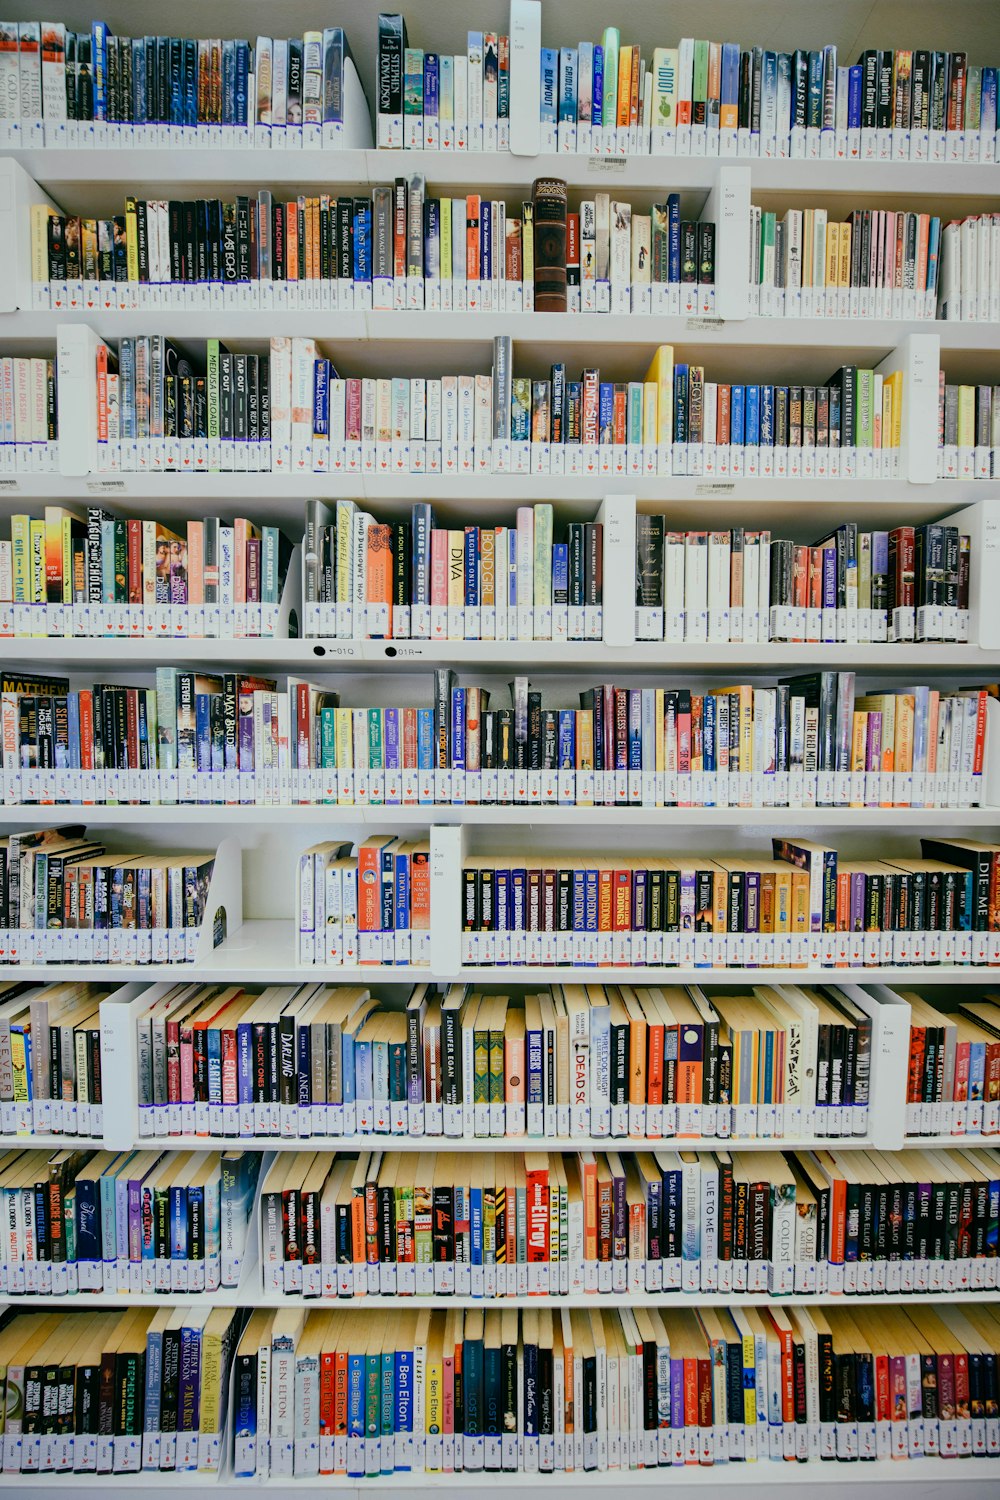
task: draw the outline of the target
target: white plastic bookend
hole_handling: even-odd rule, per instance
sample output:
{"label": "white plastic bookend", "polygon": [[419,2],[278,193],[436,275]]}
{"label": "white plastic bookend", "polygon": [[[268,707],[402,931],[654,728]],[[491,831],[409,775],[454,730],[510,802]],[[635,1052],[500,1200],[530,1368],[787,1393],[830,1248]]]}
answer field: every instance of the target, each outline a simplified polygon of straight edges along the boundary
{"label": "white plastic bookend", "polygon": [[261,636],[265,638],[285,639],[302,636],[304,632],[302,601],[302,581],[301,546],[297,545],[292,550],[279,605],[262,605]]}
{"label": "white plastic bookend", "polygon": [[511,0],[509,29],[510,41],[510,150],[513,155],[536,156],[540,149],[540,88],[541,0]]}
{"label": "white plastic bookend", "polygon": [[714,185],[708,194],[701,215],[704,221],[715,223],[716,264],[715,269],[715,315],[724,320],[745,320],[751,312],[747,268],[750,260],[751,174],[748,166],[724,163],[719,165]]}
{"label": "white plastic bookend", "polygon": [[138,1093],[138,1059],[136,1020],[140,1002],[147,1007],[173,987],[171,983],[148,985],[142,982],[132,982],[122,986],[100,1004],[101,1049],[103,1094],[103,1136],[106,1150],[129,1150],[140,1139]]}
{"label": "white plastic bookend", "polygon": [[461,951],[463,883],[463,866],[465,854],[464,828],[458,826],[448,827],[432,826],[430,830],[431,903],[430,908],[431,939],[430,970],[439,977],[459,976],[461,965]]}
{"label": "white plastic bookend", "polygon": [[603,616],[604,644],[609,647],[624,648],[634,644],[635,617],[633,608],[635,593],[636,501],[634,495],[609,495],[603,499],[596,519],[603,524]]}
{"label": "white plastic bookend", "polygon": [[940,355],[940,338],[935,333],[907,334],[901,344],[876,367],[884,377],[902,369],[903,385],[899,477],[915,484],[931,484],[937,479],[938,452],[937,447]]}
{"label": "white plastic bookend", "polygon": [[869,1122],[868,1135],[874,1147],[881,1150],[900,1150],[904,1143],[911,1010],[908,1003],[889,986],[873,983],[863,987],[847,984],[838,984],[844,993],[873,1018],[872,1058],[869,1085]]}
{"label": "white plastic bookend", "polygon": [[57,396],[60,473],[66,476],[88,475],[97,471],[97,375],[96,352],[101,341],[91,328],[83,324],[60,324],[57,328]]}
{"label": "white plastic bookend", "polygon": [[958,528],[960,534],[967,534],[970,539],[969,619],[969,643],[986,650],[1000,649],[1000,590],[996,586],[1000,564],[1000,507],[993,499],[971,505],[943,518],[944,523]]}
{"label": "white plastic bookend", "polygon": [[241,845],[237,839],[231,837],[222,840],[218,847],[203,921],[192,963],[205,964],[217,946],[236,932],[243,922],[242,901],[243,888]]}
{"label": "white plastic bookend", "polygon": [[31,210],[36,205],[45,205],[58,211],[57,206],[19,163],[7,156],[0,159],[0,312],[32,308],[33,294],[31,258]]}

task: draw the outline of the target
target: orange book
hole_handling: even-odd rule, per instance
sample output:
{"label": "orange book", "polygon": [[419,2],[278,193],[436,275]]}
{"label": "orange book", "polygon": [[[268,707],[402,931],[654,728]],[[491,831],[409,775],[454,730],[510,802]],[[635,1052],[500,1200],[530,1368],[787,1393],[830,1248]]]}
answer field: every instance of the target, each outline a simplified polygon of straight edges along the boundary
{"label": "orange book", "polygon": [[613,896],[614,872],[609,869],[599,869],[598,909],[598,930],[602,932],[610,932],[613,927],[613,909],[614,905]]}
{"label": "orange book", "polygon": [[698,1366],[699,1362],[697,1358],[685,1356],[683,1360],[684,1418],[684,1427],[693,1429],[699,1427],[699,1387]]}
{"label": "orange book", "polygon": [[641,65],[640,49],[638,45],[631,47],[630,93],[629,108],[629,126],[638,126],[641,106],[640,89]]}
{"label": "orange book", "polygon": [[367,603],[392,605],[392,573],[393,565],[391,541],[392,533],[389,524],[378,524],[368,527],[367,538]]}
{"label": "orange book", "polygon": [[580,1152],[579,1157],[583,1203],[584,1223],[584,1258],[588,1261],[597,1261],[597,1171],[595,1158],[592,1152]]}
{"label": "orange book", "polygon": [[410,931],[428,931],[430,926],[430,870],[429,843],[422,841],[406,846],[410,851]]}
{"label": "orange book", "polygon": [[189,603],[199,605],[204,603],[204,522],[192,520],[187,522],[188,592]]}
{"label": "orange book", "polygon": [[298,257],[298,203],[290,202],[285,205],[286,215],[285,253],[286,282],[292,282],[297,281],[299,276]]}
{"label": "orange book", "polygon": [[665,1028],[662,1023],[649,1021],[647,1025],[647,1102],[652,1105],[660,1105],[663,1101],[663,1093],[665,1066]]}
{"label": "orange book", "polygon": [[466,273],[467,281],[478,282],[480,278],[480,222],[481,198],[474,194],[466,197]]}
{"label": "orange book", "polygon": [[346,1350],[338,1348],[335,1357],[335,1395],[334,1412],[335,1432],[339,1437],[347,1434],[349,1383],[349,1358]]}
{"label": "orange book", "polygon": [[622,46],[619,51],[618,67],[617,114],[616,125],[620,128],[627,128],[630,122],[631,102],[632,58],[633,48],[629,46]]}
{"label": "orange book", "polygon": [[336,1353],[331,1350],[323,1350],[320,1356],[319,1432],[321,1437],[332,1438],[335,1433],[336,1389]]}
{"label": "orange book", "polygon": [[614,870],[613,875],[613,898],[612,931],[629,931],[631,924],[631,870]]}
{"label": "orange book", "polygon": [[357,878],[358,931],[381,931],[381,920],[380,884],[381,880],[381,851],[395,842],[394,836],[369,836],[358,848]]}
{"label": "orange book", "polygon": [[99,343],[96,352],[97,380],[97,415],[98,441],[108,441],[108,388],[107,384],[108,370],[108,349],[104,343]]}

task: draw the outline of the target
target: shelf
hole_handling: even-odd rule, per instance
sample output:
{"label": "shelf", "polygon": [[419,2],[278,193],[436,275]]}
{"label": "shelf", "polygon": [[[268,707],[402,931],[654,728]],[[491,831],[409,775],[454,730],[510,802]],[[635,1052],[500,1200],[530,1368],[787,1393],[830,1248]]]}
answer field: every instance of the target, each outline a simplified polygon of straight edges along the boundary
{"label": "shelf", "polygon": [[73,821],[100,828],[155,825],[166,822],[178,826],[214,824],[247,826],[360,827],[383,828],[387,825],[425,830],[427,825],[504,826],[617,829],[650,827],[724,829],[751,827],[793,829],[797,827],[855,829],[860,816],[867,826],[913,832],[929,828],[1000,828],[1000,807],[964,809],[883,808],[683,807],[532,805],[378,804],[362,807],[324,803],[281,805],[208,803],[119,805],[47,803],[0,806],[0,824],[13,827]]}
{"label": "shelf", "polygon": [[514,669],[646,673],[668,669],[684,672],[709,671],[730,676],[735,672],[776,672],[797,666],[866,672],[936,675],[1000,670],[1000,650],[985,650],[974,644],[870,645],[783,643],[708,645],[641,642],[626,648],[607,647],[601,642],[525,642],[372,640],[353,642],[324,639],[247,638],[242,640],[70,638],[0,638],[0,653],[7,664],[58,662],[65,670],[108,670],[110,658],[118,670],[151,668],[160,665],[246,668],[252,664],[277,671],[370,672],[374,663],[397,671],[426,672],[437,666],[483,670]]}
{"label": "shelf", "polygon": [[[399,1152],[447,1151],[462,1154],[515,1151],[543,1148],[552,1152],[606,1151],[635,1152],[675,1149],[689,1151],[734,1150],[742,1151],[805,1150],[876,1150],[871,1140],[862,1136],[839,1137],[763,1138],[664,1136],[659,1138],[522,1136],[468,1138],[448,1136],[417,1136],[375,1133],[344,1136],[321,1135],[284,1137],[262,1135],[249,1137],[184,1135],[180,1136],[137,1136],[130,1149],[210,1150],[309,1151],[351,1152],[384,1149]],[[52,1139],[66,1145],[65,1137],[44,1138],[45,1143]],[[1000,1138],[982,1137],[985,1144]],[[18,1144],[25,1138],[17,1137],[13,1143]],[[972,1137],[960,1142],[968,1146]]]}
{"label": "shelf", "polygon": [[89,497],[188,500],[194,495],[218,503],[233,501],[260,505],[267,501],[275,511],[280,501],[346,497],[389,500],[488,500],[578,502],[590,512],[595,502],[610,494],[634,495],[640,501],[674,502],[710,500],[751,505],[759,527],[773,524],[767,517],[782,515],[787,523],[801,519],[796,512],[805,505],[819,527],[835,515],[842,518],[845,503],[863,505],[864,516],[872,527],[898,510],[892,524],[920,522],[978,500],[996,500],[1000,494],[1000,480],[940,480],[922,486],[902,480],[730,479],[704,476],[670,477],[472,474],[447,476],[437,474],[373,475],[283,475],[237,472],[186,474],[172,471],[146,474],[113,472],[80,476],[33,474],[0,475],[0,499],[42,498],[86,501]]}
{"label": "shelf", "polygon": [[243,1307],[251,1296],[254,1308],[358,1309],[359,1316],[373,1310],[409,1311],[414,1308],[480,1309],[536,1308],[542,1303],[553,1308],[600,1308],[622,1306],[690,1309],[697,1306],[760,1306],[772,1303],[783,1306],[889,1306],[946,1303],[992,1303],[1000,1301],[1000,1292],[977,1290],[938,1293],[794,1294],[772,1297],[765,1293],[706,1292],[535,1294],[491,1298],[440,1294],[417,1296],[393,1296],[374,1294],[350,1297],[309,1297],[256,1290],[246,1286],[199,1293],[81,1293],[57,1297],[32,1297],[31,1304],[72,1308],[86,1308],[182,1305],[186,1307]]}
{"label": "shelf", "polygon": [[440,973],[425,965],[376,965],[332,967],[298,965],[295,958],[296,938],[292,920],[256,919],[246,922],[202,963],[153,965],[29,964],[2,966],[0,975],[14,979],[64,981],[100,978],[106,982],[168,979],[174,982],[294,982],[360,983],[379,986],[424,982],[461,983],[510,987],[555,983],[707,984],[733,986],[776,983],[817,984],[837,982],[980,985],[1000,982],[1000,967],[945,965],[884,966],[867,968],[740,968],[625,966],[614,967],[468,966]]}
{"label": "shelf", "polygon": [[[509,153],[457,153],[416,150],[398,151],[272,151],[268,149],[149,148],[65,149],[39,147],[7,152],[58,199],[58,183],[81,185],[125,182],[140,185],[202,183],[237,185],[381,185],[401,174],[423,173],[431,187],[464,186],[486,193],[500,190],[520,196],[535,177],[555,175],[572,187],[597,189],[708,190],[714,185],[720,164],[731,158],[646,155],[618,158],[548,153],[523,158]],[[753,190],[814,193],[851,192],[854,196],[915,193],[953,197],[991,193],[997,169],[989,163],[854,162],[845,160],[740,159],[738,165],[750,167]]]}
{"label": "shelf", "polygon": [[165,330],[178,340],[204,337],[208,317],[213,335],[226,342],[266,340],[274,333],[309,336],[335,343],[430,340],[436,343],[489,344],[496,335],[508,334],[519,344],[654,347],[661,344],[812,349],[892,351],[906,331],[937,334],[943,351],[995,350],[1000,342],[1000,325],[962,321],[752,317],[740,322],[694,316],[667,317],[649,314],[513,313],[418,311],[347,312],[286,309],[213,311],[206,307],[198,310],[159,308],[131,311],[31,310],[0,315],[0,330],[5,338],[51,342],[58,324],[82,322],[107,340]]}

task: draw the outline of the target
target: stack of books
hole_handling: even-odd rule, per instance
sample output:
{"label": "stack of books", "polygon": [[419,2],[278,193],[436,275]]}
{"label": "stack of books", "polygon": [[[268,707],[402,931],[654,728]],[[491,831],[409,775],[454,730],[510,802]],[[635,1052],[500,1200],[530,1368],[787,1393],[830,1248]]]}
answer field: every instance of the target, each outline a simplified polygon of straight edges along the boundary
{"label": "stack of books", "polygon": [[844,523],[811,546],[736,527],[729,531],[671,531],[664,515],[639,513],[636,519],[636,638],[675,642],[852,641],[967,640],[971,557],[971,539],[956,526],[938,523],[867,532],[855,522]]}
{"label": "stack of books", "polygon": [[[159,1470],[219,1472],[229,1409],[229,1381],[234,1351],[245,1316],[229,1308],[210,1309],[207,1300],[199,1305],[98,1312],[17,1312],[0,1330],[0,1358],[7,1415],[3,1437],[4,1473],[18,1475],[46,1473],[117,1474]],[[57,1402],[60,1421],[52,1422],[53,1401]]]}
{"label": "stack of books", "polygon": [[[207,1137],[405,1135],[442,1138],[781,1139],[866,1136],[873,1004],[862,992],[838,987],[758,986],[741,994],[706,993],[698,986],[558,985],[515,1001],[454,985],[440,993],[425,983],[413,988],[403,1010],[372,995],[366,987],[307,984],[269,987],[262,995],[179,986],[138,1010],[139,1132],[145,1138],[197,1133]],[[210,1056],[224,1060],[221,1069],[207,1066]]]}
{"label": "stack of books", "polygon": [[[739,1461],[800,1461],[979,1456],[992,1452],[985,1398],[1000,1359],[1000,1322],[992,1308],[935,1306],[866,1308],[863,1322],[845,1307],[570,1310],[537,1309],[332,1312],[285,1309],[253,1313],[238,1346],[233,1378],[236,1476],[274,1479],[334,1473],[358,1479],[400,1472],[601,1472]],[[913,1367],[916,1398],[907,1401],[907,1371]]]}
{"label": "stack of books", "polygon": [[1000,214],[974,214],[945,224],[941,241],[941,256],[939,316],[945,320],[1000,321],[1000,287],[991,269],[1000,258]]}
{"label": "stack of books", "polygon": [[905,1292],[928,1294],[997,1286],[997,1256],[990,1223],[1000,1188],[1000,1158],[987,1151],[920,1153],[729,1151],[702,1153],[662,1150],[631,1155],[612,1152],[471,1154],[376,1151],[355,1155],[280,1152],[263,1181],[259,1208],[264,1293],[314,1297],[455,1295],[485,1298],[666,1292],[788,1294]]}
{"label": "stack of books", "polygon": [[938,477],[949,479],[990,479],[1000,471],[1000,384],[954,384],[947,381],[945,371],[940,371],[938,419]]}
{"label": "stack of books", "polygon": [[86,983],[60,983],[33,985],[17,981],[5,981],[0,987],[0,1127],[4,1136],[27,1137],[32,1135],[101,1136],[103,1127],[103,1099],[100,1006],[113,989]]}
{"label": "stack of books", "polygon": [[0,1289],[10,1297],[100,1292],[184,1294],[207,1292],[238,1285],[261,1158],[255,1154],[204,1152],[65,1152],[11,1151],[0,1156],[0,1189],[9,1233],[0,1262]]}
{"label": "stack of books", "polygon": [[583,862],[575,854],[511,858],[496,855],[466,862],[463,874],[462,961],[468,965],[671,966],[850,967],[1000,962],[1000,919],[980,894],[985,879],[987,892],[1000,847],[974,841],[921,839],[922,859],[890,854],[871,860],[843,859],[834,848],[801,838],[772,838],[772,858],[750,854],[594,857]]}
{"label": "stack of books", "polygon": [[316,966],[428,964],[430,960],[430,844],[423,840],[410,842],[388,835],[368,837],[352,855],[352,843],[322,842],[303,852],[297,864],[297,962]]}
{"label": "stack of books", "polygon": [[942,1010],[912,991],[899,991],[911,1007],[911,1020],[907,1080],[906,1129],[911,1136],[991,1137],[1000,1132],[1000,1007],[994,994],[957,1002],[953,1010]]}
{"label": "stack of books", "polygon": [[53,473],[58,471],[58,420],[55,359],[50,357],[4,357],[0,358],[0,473]]}
{"label": "stack of books", "polygon": [[208,853],[153,855],[127,851],[109,852],[101,841],[89,839],[80,825],[10,834],[0,840],[0,923],[6,963],[65,962],[120,963],[193,961],[207,909],[215,856]]}

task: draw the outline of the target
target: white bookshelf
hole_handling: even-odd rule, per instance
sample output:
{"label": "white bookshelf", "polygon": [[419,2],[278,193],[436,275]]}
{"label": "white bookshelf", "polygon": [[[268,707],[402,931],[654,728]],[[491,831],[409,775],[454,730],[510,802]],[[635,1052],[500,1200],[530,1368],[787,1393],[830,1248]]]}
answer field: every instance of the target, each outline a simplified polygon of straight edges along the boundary
{"label": "white bookshelf", "polygon": [[[88,380],[63,390],[68,414],[59,474],[0,473],[0,509],[5,515],[47,502],[115,503],[172,520],[218,506],[300,530],[303,499],[353,497],[379,508],[379,519],[406,514],[413,500],[432,500],[450,517],[508,518],[516,505],[551,499],[560,518],[590,518],[610,499],[628,523],[605,564],[605,640],[594,642],[58,639],[0,639],[8,668],[143,675],[162,664],[350,675],[351,690],[428,673],[436,666],[593,680],[593,674],[771,676],[790,670],[848,669],[871,678],[965,686],[1000,675],[1000,597],[995,597],[1000,480],[938,480],[933,462],[938,368],[1000,381],[1000,327],[988,323],[748,316],[741,280],[749,202],[925,207],[945,219],[997,205],[996,164],[657,157],[610,159],[571,154],[464,155],[418,151],[287,151],[195,145],[189,149],[20,147],[0,152],[0,349],[54,352],[60,326],[80,325],[104,339],[160,330],[181,341],[211,335],[262,349],[272,333],[315,335],[349,360],[362,349],[372,370],[419,346],[437,368],[488,367],[493,336],[507,333],[538,362],[550,347],[639,367],[662,341],[718,369],[824,370],[843,360],[903,361],[910,377],[903,478],[862,480],[639,476],[91,472],[90,453],[71,437],[70,400],[89,401]],[[140,831],[155,847],[226,842],[220,892],[231,916],[228,939],[190,964],[27,964],[0,969],[0,978],[109,980],[126,988],[101,1008],[106,1095],[102,1135],[0,1137],[0,1145],[287,1149],[512,1152],[536,1143],[533,1137],[142,1135],[138,1120],[134,1001],[140,987],[157,981],[273,984],[311,979],[365,984],[397,995],[423,980],[521,989],[567,982],[746,986],[787,981],[965,991],[1000,985],[1000,970],[974,966],[845,968],[462,967],[459,963],[458,866],[464,846],[549,848],[560,835],[575,848],[693,847],[714,837],[740,848],[785,829],[828,834],[867,855],[891,838],[910,852],[927,829],[991,836],[1000,828],[1000,777],[994,775],[989,804],[972,810],[897,808],[692,808],[525,806],[0,805],[1,831],[78,820],[100,830]],[[720,317],[309,311],[164,305],[129,312],[32,308],[27,206],[45,197],[69,211],[118,211],[126,193],[154,190],[159,197],[268,186],[278,195],[389,183],[401,172],[423,172],[431,189],[468,189],[520,200],[536,177],[555,174],[576,189],[646,196],[678,189],[697,211],[733,185],[736,205],[721,227]],[[972,622],[967,644],[679,644],[634,641],[631,600],[611,619],[609,579],[626,577],[636,509],[663,511],[677,527],[741,524],[811,538],[844,518],[879,527],[955,516],[974,534]],[[431,966],[300,967],[295,959],[294,872],[298,851],[320,836],[434,827]],[[668,1486],[677,1500],[733,1489],[741,1500],[765,1500],[776,1485],[795,1497],[851,1481],[855,1500],[875,1500],[889,1486],[908,1485],[916,1500],[997,1500],[1000,1458],[963,1463],[924,1459],[863,1465],[764,1463],[600,1474],[490,1475],[491,1488],[531,1500],[573,1484],[606,1500],[626,1487]],[[460,1474],[236,1481],[225,1459],[221,1474],[0,1475],[0,1493],[76,1485],[133,1500],[159,1488],[201,1499],[256,1488],[284,1498],[318,1490],[382,1500],[412,1489],[467,1494],[479,1477]],[[906,1071],[909,1007],[880,1006],[869,1130],[865,1136],[788,1139],[574,1137],[544,1140],[550,1150],[898,1148],[904,1144],[900,1087]],[[841,0],[818,29],[850,55],[925,28],[930,44],[1000,57],[1000,9],[986,4]],[[814,0],[787,0],[766,10],[713,0],[670,10],[670,34],[732,35],[765,45],[818,38]],[[408,0],[412,44],[449,51],[474,18],[457,0]],[[238,1287],[209,1296],[212,1306],[405,1308],[401,1298],[373,1296],[352,1303],[265,1294],[251,1257]],[[542,0],[545,45],[598,33],[608,19],[606,0]],[[766,1297],[709,1293],[552,1296],[555,1307],[741,1305]],[[347,26],[360,75],[371,88],[374,16],[333,0],[324,19]],[[648,54],[664,24],[659,8],[646,5],[620,18]],[[240,0],[211,0],[213,27],[228,36],[255,29]],[[204,30],[205,5],[181,0],[168,19],[179,32]],[[287,30],[315,24],[315,3],[294,0],[280,12]],[[122,1306],[120,1294],[51,1299],[54,1308]],[[941,1135],[905,1139],[924,1150],[1000,1139]],[[91,6],[71,0],[56,9],[69,24],[90,25]],[[506,4],[472,7],[494,26],[506,24]],[[126,6],[114,21],[141,32],[140,7]],[[430,1297],[416,1305],[481,1306],[474,1298]],[[844,1304],[840,1295],[798,1295],[784,1302]],[[1000,1298],[1000,1292],[943,1293],[949,1302]],[[880,1293],[868,1301],[906,1303],[906,1294]],[[508,1297],[498,1307],[536,1305],[539,1299]],[[163,1296],[131,1296],[129,1303],[163,1304]]]}

